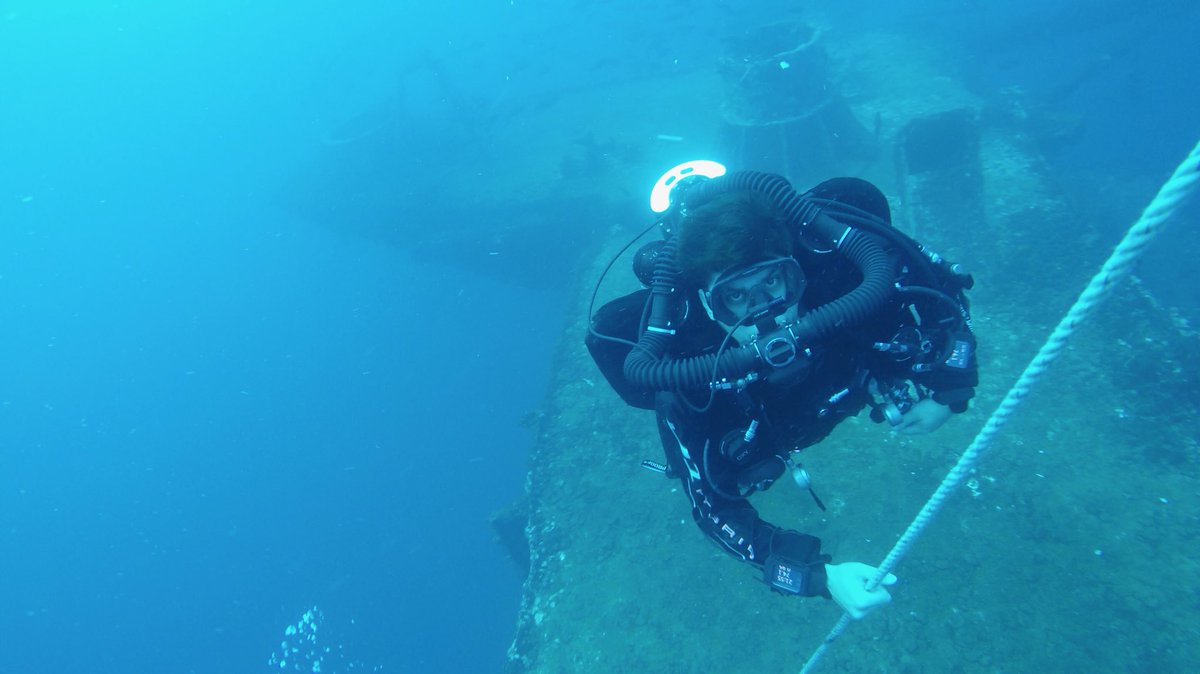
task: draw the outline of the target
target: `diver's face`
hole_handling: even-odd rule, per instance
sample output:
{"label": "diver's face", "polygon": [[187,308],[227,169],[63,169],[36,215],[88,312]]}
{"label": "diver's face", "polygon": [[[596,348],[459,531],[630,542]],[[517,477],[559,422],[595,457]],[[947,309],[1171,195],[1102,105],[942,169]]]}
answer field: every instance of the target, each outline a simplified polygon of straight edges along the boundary
{"label": "diver's face", "polygon": [[730,315],[739,319],[748,315],[752,309],[763,306],[774,300],[781,300],[786,296],[787,289],[783,273],[778,267],[770,267],[723,283],[718,287],[713,287],[719,277],[715,276],[710,280],[710,301],[715,304],[719,303]]}
{"label": "diver's face", "polygon": [[[797,267],[793,268],[765,263],[743,272],[715,275],[709,280],[708,290],[702,294],[707,303],[710,314],[738,342],[744,344],[756,338],[758,334],[758,325],[745,319],[753,312],[761,309],[775,301],[791,301],[790,305],[773,319],[777,325],[784,325],[797,319],[799,313],[798,298],[800,274]],[[788,273],[793,276],[789,284]],[[793,295],[789,299],[789,287]]]}

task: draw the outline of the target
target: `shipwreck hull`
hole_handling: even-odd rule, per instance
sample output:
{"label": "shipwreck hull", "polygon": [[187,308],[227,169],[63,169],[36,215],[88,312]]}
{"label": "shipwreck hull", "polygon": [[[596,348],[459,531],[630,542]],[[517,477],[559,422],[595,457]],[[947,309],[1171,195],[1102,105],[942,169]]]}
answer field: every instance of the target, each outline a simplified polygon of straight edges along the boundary
{"label": "shipwreck hull", "polygon": [[[1178,588],[1200,584],[1200,569],[1191,561],[1200,477],[1196,339],[1132,282],[1122,285],[1078,335],[997,439],[968,486],[951,499],[898,569],[894,603],[850,628],[827,654],[818,672],[1014,671],[1184,671],[1200,657],[1200,608],[1178,600]],[[663,458],[651,413],[626,407],[594,368],[583,345],[592,282],[623,240],[616,236],[582,273],[555,358],[555,376],[539,418],[527,486],[529,571],[509,664],[511,672],[796,672],[840,615],[835,604],[821,599],[796,600],[768,592],[752,568],[732,560],[698,533],[679,485],[638,467],[641,460]],[[931,72],[895,72],[897,46],[876,41],[872,46],[844,45],[860,68],[879,74],[878,96],[853,106],[859,119],[884,118],[879,140],[887,151],[861,172],[888,193],[900,225],[976,274],[972,305],[979,339],[982,383],[972,409],[931,437],[897,437],[862,416],[844,423],[828,440],[806,452],[805,463],[830,511],[821,514],[807,495],[783,483],[754,500],[764,518],[820,536],[836,561],[880,561],[1117,241],[1063,203],[1036,146],[1007,127],[980,122],[983,104]],[[938,122],[956,125],[962,142],[956,164],[918,163],[920,126]],[[635,287],[623,262],[601,299]],[[939,89],[885,84],[900,77]]]}

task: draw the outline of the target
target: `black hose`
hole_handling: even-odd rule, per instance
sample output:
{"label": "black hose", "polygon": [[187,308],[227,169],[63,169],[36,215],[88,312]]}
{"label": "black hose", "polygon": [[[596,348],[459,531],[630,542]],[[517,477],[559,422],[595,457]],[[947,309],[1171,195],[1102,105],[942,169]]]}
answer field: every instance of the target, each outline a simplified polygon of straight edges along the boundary
{"label": "black hose", "polygon": [[884,307],[895,291],[894,284],[895,270],[892,263],[876,239],[852,228],[843,239],[839,250],[862,274],[863,279],[858,286],[845,295],[808,312],[793,331],[799,342],[817,341],[830,337],[836,332],[857,325]]}
{"label": "black hose", "polygon": [[675,298],[682,292],[682,275],[675,261],[677,239],[673,237],[664,242],[659,251],[657,260],[654,267],[650,289],[650,313],[647,325],[647,332],[674,334],[675,330],[674,320],[677,315]]}

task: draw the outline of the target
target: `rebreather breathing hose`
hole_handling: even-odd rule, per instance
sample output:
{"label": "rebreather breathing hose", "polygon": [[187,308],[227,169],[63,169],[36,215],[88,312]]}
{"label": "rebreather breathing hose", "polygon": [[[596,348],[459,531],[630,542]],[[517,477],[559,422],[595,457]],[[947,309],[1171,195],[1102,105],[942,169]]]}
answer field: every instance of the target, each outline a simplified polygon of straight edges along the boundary
{"label": "rebreather breathing hose", "polygon": [[[1199,141],[1149,204],[1050,335],[967,448],[878,567],[878,573],[866,586],[873,591],[906,553],[952,492],[957,488],[1027,394],[1059,354],[1077,327],[1085,321],[1100,302],[1129,272],[1134,263],[1165,224],[1194,190],[1200,178],[1200,143]],[[801,674],[808,674],[826,651],[853,619],[844,613],[802,668]]]}

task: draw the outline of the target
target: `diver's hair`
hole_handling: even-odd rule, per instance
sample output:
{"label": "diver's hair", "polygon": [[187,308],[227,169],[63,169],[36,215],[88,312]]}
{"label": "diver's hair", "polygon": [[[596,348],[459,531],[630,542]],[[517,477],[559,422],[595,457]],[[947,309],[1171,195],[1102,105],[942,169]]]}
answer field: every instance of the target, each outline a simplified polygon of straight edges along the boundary
{"label": "diver's hair", "polygon": [[685,283],[691,288],[704,288],[715,274],[774,258],[792,255],[792,242],[785,220],[778,214],[765,196],[749,191],[739,191],[724,194],[697,208],[686,216],[679,234],[677,260]]}

